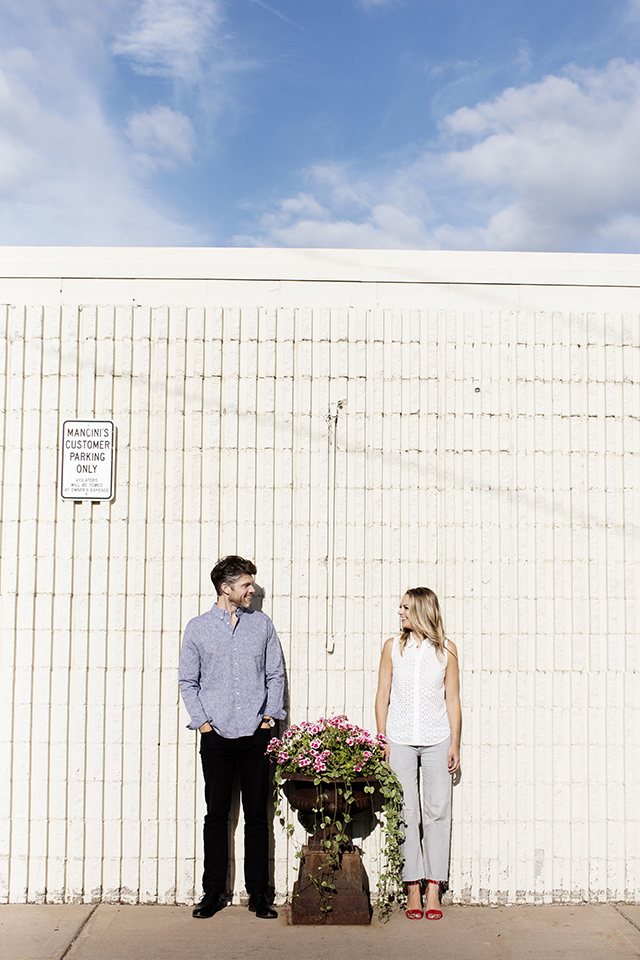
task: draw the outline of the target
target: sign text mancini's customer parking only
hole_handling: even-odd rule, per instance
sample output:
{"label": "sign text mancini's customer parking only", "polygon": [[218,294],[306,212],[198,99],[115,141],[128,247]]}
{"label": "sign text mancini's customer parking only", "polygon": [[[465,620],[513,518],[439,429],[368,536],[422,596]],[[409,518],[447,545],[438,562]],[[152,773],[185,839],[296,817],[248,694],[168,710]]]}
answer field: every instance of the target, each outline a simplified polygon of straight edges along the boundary
{"label": "sign text mancini's customer parking only", "polygon": [[115,426],[112,420],[65,420],[62,426],[61,440],[60,475],[60,492],[62,499],[78,501],[83,500],[97,501],[112,500],[115,494]]}

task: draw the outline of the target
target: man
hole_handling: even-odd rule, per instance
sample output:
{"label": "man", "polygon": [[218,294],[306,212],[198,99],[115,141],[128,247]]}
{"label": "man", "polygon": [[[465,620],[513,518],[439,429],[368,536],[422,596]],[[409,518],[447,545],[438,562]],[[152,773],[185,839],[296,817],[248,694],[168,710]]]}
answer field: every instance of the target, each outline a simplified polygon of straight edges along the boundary
{"label": "man", "polygon": [[285,717],[283,706],[285,679],[281,648],[274,625],[268,616],[251,608],[256,567],[252,561],[236,556],[228,556],[218,561],[210,573],[218,598],[211,610],[189,621],[185,630],[180,660],[179,684],[183,700],[191,719],[188,727],[201,732],[201,754],[207,809],[204,825],[204,846],[203,899],[192,911],[195,918],[209,918],[223,908],[228,868],[228,819],[234,773],[238,771],[245,822],[245,883],[249,898],[249,909],[260,918],[277,918],[277,913],[267,900],[268,884],[269,830],[266,810],[269,794],[269,761],[265,751],[277,720]]}

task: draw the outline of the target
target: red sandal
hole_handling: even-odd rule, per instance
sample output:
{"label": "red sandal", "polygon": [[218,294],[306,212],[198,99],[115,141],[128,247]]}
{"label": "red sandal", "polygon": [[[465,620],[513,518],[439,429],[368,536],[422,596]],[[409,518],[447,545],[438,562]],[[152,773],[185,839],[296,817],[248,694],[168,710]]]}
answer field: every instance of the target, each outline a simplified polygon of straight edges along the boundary
{"label": "red sandal", "polygon": [[[441,919],[443,915],[442,910],[433,908],[425,910],[425,918],[429,920],[437,920]],[[427,884],[437,884],[439,889],[440,882],[432,880],[427,880]]]}
{"label": "red sandal", "polygon": [[409,910],[408,908],[405,912],[408,919],[413,920],[417,920],[422,919],[423,915],[423,909],[415,909]]}
{"label": "red sandal", "polygon": [[[407,909],[405,912],[407,918],[411,920],[417,920],[422,919],[423,915],[423,910],[420,908],[413,909]],[[412,884],[408,884],[408,886],[419,886],[418,882]]]}

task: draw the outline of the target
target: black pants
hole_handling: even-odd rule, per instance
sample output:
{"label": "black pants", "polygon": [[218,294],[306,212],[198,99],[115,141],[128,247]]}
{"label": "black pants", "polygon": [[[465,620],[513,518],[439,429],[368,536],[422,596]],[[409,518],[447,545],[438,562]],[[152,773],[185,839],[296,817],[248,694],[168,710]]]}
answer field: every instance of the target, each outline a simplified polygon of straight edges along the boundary
{"label": "black pants", "polygon": [[207,808],[204,825],[204,858],[203,889],[205,893],[224,893],[226,886],[228,867],[228,820],[231,803],[234,774],[238,771],[245,824],[245,887],[250,896],[266,893],[268,885],[269,829],[266,809],[269,795],[269,760],[265,753],[267,745],[272,736],[272,730],[258,728],[252,736],[232,739],[222,738],[215,730],[201,735],[201,758],[205,784],[205,796]]}

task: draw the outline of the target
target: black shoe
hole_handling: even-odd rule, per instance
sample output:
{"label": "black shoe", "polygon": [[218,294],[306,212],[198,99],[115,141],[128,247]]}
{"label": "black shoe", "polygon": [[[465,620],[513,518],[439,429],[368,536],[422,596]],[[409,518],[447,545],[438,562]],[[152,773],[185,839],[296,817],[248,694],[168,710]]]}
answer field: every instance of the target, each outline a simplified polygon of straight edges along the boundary
{"label": "black shoe", "polygon": [[213,916],[222,909],[225,905],[221,898],[220,894],[216,893],[206,893],[198,905],[193,910],[191,915],[195,918],[209,918]]}
{"label": "black shoe", "polygon": [[264,894],[250,897],[248,907],[250,911],[255,913],[257,918],[266,919],[273,919],[278,917],[278,914],[268,902]]}

